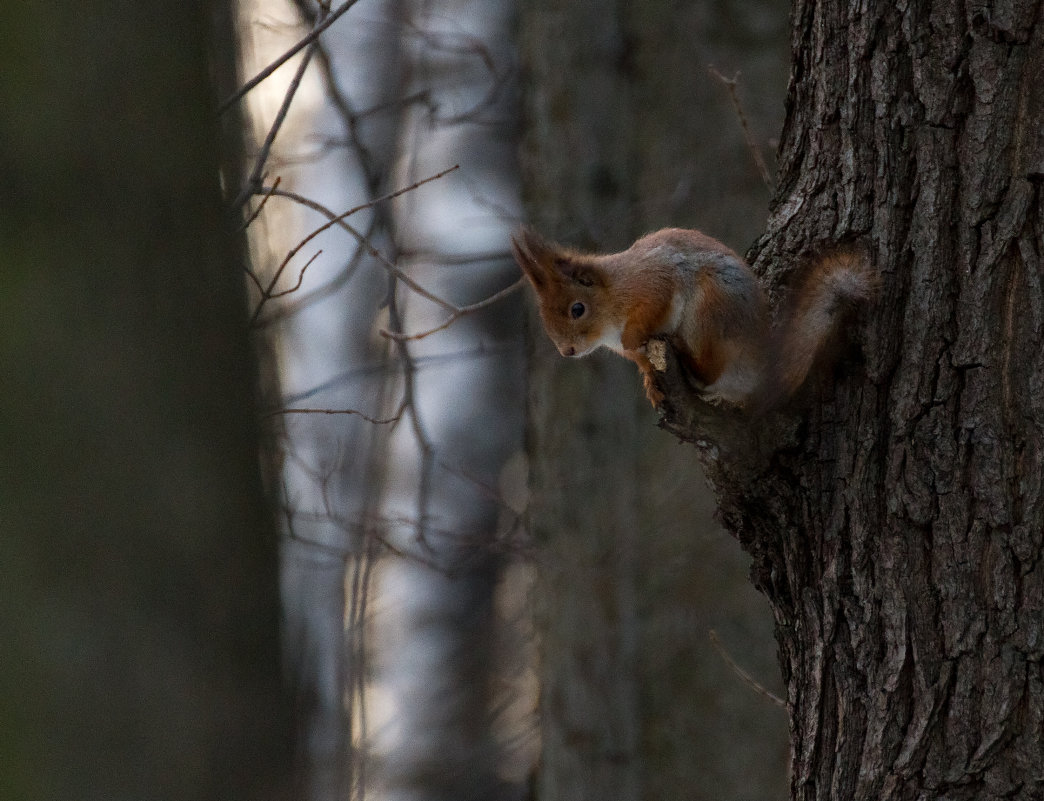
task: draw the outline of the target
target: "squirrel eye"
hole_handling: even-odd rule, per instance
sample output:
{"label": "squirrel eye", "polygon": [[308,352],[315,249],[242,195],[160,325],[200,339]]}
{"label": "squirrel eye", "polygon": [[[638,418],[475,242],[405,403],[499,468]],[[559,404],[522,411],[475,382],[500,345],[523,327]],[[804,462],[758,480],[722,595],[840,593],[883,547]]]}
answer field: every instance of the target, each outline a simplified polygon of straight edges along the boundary
{"label": "squirrel eye", "polygon": [[581,317],[585,312],[586,308],[584,304],[580,302],[575,302],[570,309],[570,314],[573,319],[577,319]]}

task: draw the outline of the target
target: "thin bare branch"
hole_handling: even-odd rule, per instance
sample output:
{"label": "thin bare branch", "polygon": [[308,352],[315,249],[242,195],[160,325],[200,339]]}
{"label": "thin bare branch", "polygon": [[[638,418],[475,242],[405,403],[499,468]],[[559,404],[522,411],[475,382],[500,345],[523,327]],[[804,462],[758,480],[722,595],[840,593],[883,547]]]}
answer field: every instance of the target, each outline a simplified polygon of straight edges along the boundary
{"label": "thin bare branch", "polygon": [[314,41],[341,16],[351,8],[359,0],[348,0],[332,12],[291,48],[248,81],[219,106],[218,113],[222,114],[234,104],[267,78],[291,58]]}
{"label": "thin bare branch", "polygon": [[266,298],[270,299],[281,298],[298,291],[302,284],[306,269],[324,252],[320,249],[303,265],[299,273],[297,282],[291,287],[281,291],[268,294]]}
{"label": "thin bare branch", "polygon": [[249,264],[245,264],[243,269],[262,295],[264,292],[264,287],[256,273]]}
{"label": "thin bare branch", "polygon": [[[328,222],[313,231],[292,249],[276,273],[276,281],[288,261],[309,241],[334,226],[340,227],[349,233],[396,278],[400,280],[416,293],[445,309],[452,314],[458,308],[453,304],[430,292],[417,283],[382,254],[358,229],[346,222],[346,218],[358,212],[416,189],[423,185],[439,179],[459,168],[459,164],[408,186],[354,207],[339,215],[315,201],[291,191],[271,188],[261,189],[279,197],[284,197],[307,207],[327,217]],[[254,321],[258,317],[255,312]]]}
{"label": "thin bare branch", "polygon": [[[271,197],[273,192],[277,189],[282,180],[281,176],[277,176],[270,190],[263,193],[262,199],[257,207],[241,225],[237,232],[243,232],[260,214],[266,204]],[[260,282],[255,277],[255,281],[261,289]],[[238,208],[238,203],[232,208]]]}
{"label": "thin bare branch", "polygon": [[[417,366],[408,342],[397,342],[395,350],[402,369],[403,402],[410,411],[409,417],[416,445],[420,458],[419,477],[417,483],[417,508],[415,534],[417,543],[434,556],[434,551],[427,537],[429,525],[428,508],[431,501],[431,491],[435,462],[435,452],[433,442],[428,433],[417,402],[416,383]],[[403,331],[402,319],[395,280],[404,280],[393,274],[388,296],[388,308],[389,320],[394,330]]]}
{"label": "thin bare branch", "polygon": [[442,324],[422,332],[411,334],[393,332],[386,329],[380,329],[379,333],[383,336],[398,342],[403,342],[417,340],[446,329],[462,317],[485,308],[514,293],[523,287],[525,280],[520,278],[518,281],[499,291],[481,301],[466,306],[454,307],[449,317]]}
{"label": "thin bare branch", "polygon": [[401,418],[405,408],[401,406],[394,416],[387,418],[374,418],[360,411],[352,409],[336,409],[328,408],[324,409],[310,408],[283,408],[271,411],[263,415],[263,419],[281,415],[296,414],[352,415],[360,417],[368,422],[379,425],[386,425],[398,422]]}
{"label": "thin bare branch", "polygon": [[786,704],[782,699],[767,689],[736,663],[723,646],[715,630],[711,629],[709,635],[711,642],[718,653],[726,663],[742,681],[758,693],[777,706],[785,708]]}
{"label": "thin bare branch", "polygon": [[[249,326],[255,326],[265,305],[274,297],[285,295],[290,292],[274,293],[274,288],[288,264],[299,251],[310,241],[333,226],[338,226],[349,232],[359,243],[391,273],[417,293],[452,313],[457,309],[454,305],[423,288],[386,258],[358,229],[346,222],[346,218],[361,211],[414,190],[423,185],[439,179],[459,168],[458,164],[436,174],[352,208],[340,215],[335,214],[323,205],[291,191],[270,187],[259,187],[255,193],[288,198],[322,214],[328,218],[328,222],[315,229],[293,248],[289,252],[275,271],[267,287],[261,288],[259,280],[253,276],[261,291],[261,298],[251,317]],[[307,263],[300,273],[303,278]],[[296,288],[300,286],[300,279]]]}
{"label": "thin bare branch", "polygon": [[738,70],[731,79],[727,78],[719,71],[711,65],[709,72],[726,86],[729,92],[730,98],[740,123],[747,146],[765,185],[771,191],[773,187],[773,182],[766,164],[751,131],[739,97],[737,87],[740,74]]}
{"label": "thin bare branch", "polygon": [[[429,103],[433,118],[440,125],[448,126],[468,122],[474,123],[479,121],[481,111],[495,107],[498,98],[504,90],[511,78],[511,70],[498,70],[495,59],[488,45],[477,37],[462,33],[440,32],[436,33],[408,24],[410,31],[432,51],[457,56],[478,58],[491,79],[488,88],[482,97],[478,99],[468,108],[460,112],[446,116],[439,115],[437,103]],[[430,99],[430,90],[424,90],[414,96],[418,98]]]}
{"label": "thin bare branch", "polygon": [[232,208],[237,209],[248,201],[262,181],[264,168],[267,161],[276,137],[285,120],[292,102],[315,51],[314,45],[307,49],[299,64],[294,76],[289,85],[279,109],[255,160],[253,169],[238,197],[233,202]]}
{"label": "thin bare branch", "polygon": [[280,189],[275,194],[295,201],[321,213],[328,217],[329,222],[314,231],[301,243],[295,248],[293,253],[313,237],[336,225],[351,234],[357,241],[372,256],[393,276],[400,280],[416,293],[451,312],[456,308],[450,303],[425,289],[402,271],[377,248],[370,241],[366,236],[344,219],[348,214],[356,212],[377,202],[372,201],[364,206],[357,207],[342,215],[337,215],[319,203],[292,192]]}
{"label": "thin bare branch", "polygon": [[[307,292],[300,290],[296,293],[294,298],[280,304],[275,308],[270,307],[263,320],[257,322],[254,327],[260,327],[294,315],[303,307],[320,299],[331,295],[344,286],[353,276],[362,262],[362,257],[365,252],[363,248],[355,248],[345,265],[335,273],[333,278]],[[369,239],[377,228],[377,218],[375,215],[371,220],[368,231],[365,235]]]}
{"label": "thin bare branch", "polygon": [[[276,194],[298,200],[306,200],[305,204],[325,215],[331,215],[329,224],[319,231],[323,230],[359,212],[400,196],[441,178],[459,169],[460,165],[456,164],[428,177],[419,180],[409,185],[353,207],[339,215],[332,215],[332,212],[319,204],[284,191],[277,191]],[[266,189],[262,187],[257,190],[257,194],[262,194]]]}

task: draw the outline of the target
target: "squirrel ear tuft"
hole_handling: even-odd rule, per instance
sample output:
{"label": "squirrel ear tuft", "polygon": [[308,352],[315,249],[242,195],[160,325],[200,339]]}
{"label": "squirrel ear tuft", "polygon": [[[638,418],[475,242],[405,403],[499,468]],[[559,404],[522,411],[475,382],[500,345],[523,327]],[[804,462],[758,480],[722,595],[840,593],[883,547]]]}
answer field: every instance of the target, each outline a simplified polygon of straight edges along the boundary
{"label": "squirrel ear tuft", "polygon": [[512,250],[515,260],[534,286],[539,287],[547,283],[553,277],[554,264],[560,253],[557,247],[544,239],[533,230],[527,227],[521,227],[517,233],[511,238]]}
{"label": "squirrel ear tuft", "polygon": [[514,258],[534,286],[539,289],[550,283],[561,283],[566,281],[586,286],[604,286],[608,284],[604,273],[594,262],[593,257],[581,255],[546,240],[533,230],[523,226],[511,239]]}

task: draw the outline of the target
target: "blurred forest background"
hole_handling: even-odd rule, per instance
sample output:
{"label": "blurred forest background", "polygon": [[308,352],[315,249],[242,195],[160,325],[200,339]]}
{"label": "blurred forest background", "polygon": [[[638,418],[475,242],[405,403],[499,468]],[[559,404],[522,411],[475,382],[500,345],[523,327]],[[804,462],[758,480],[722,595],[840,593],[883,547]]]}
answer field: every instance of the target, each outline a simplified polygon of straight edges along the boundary
{"label": "blurred forest background", "polygon": [[[788,5],[780,0],[611,3],[557,0],[351,0],[338,4],[268,0],[199,6],[170,1],[139,4],[6,4],[0,16],[7,46],[0,48],[0,235],[5,259],[0,308],[3,459],[0,468],[2,697],[0,798],[515,799],[772,799],[786,795],[786,713],[742,678],[730,659],[777,694],[778,673],[769,610],[747,582],[747,557],[712,521],[713,503],[690,452],[656,427],[632,365],[600,353],[578,364],[552,355],[508,251],[509,234],[525,220],[570,245],[613,250],[662,225],[696,226],[742,251],[762,232],[786,82]],[[277,616],[293,704],[279,706]],[[298,788],[281,784],[292,725]],[[248,258],[228,246],[228,220],[247,236]],[[219,86],[222,147],[218,146],[211,84]]]}
{"label": "blurred forest background", "polygon": [[[623,248],[639,234],[668,225],[698,227],[743,251],[763,229],[787,72],[787,4],[774,0],[639,3],[362,1],[245,95],[250,138],[239,200],[249,221],[253,326],[262,354],[269,490],[279,499],[287,669],[293,678],[300,764],[308,798],[465,799],[601,798],[769,799],[786,795],[786,712],[742,680],[730,658],[778,693],[771,615],[747,581],[747,558],[712,521],[713,501],[690,452],[656,428],[631,365],[602,353],[576,364],[550,354],[507,249],[510,233],[525,220],[567,243],[604,250]],[[244,77],[255,76],[340,9],[300,0],[242,0],[239,21]]]}

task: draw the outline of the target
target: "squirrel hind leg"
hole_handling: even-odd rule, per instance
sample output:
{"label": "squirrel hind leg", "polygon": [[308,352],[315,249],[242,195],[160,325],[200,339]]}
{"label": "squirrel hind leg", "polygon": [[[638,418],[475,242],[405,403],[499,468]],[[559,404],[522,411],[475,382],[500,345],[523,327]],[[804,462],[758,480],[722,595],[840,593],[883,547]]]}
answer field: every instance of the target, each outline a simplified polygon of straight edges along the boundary
{"label": "squirrel hind leg", "polygon": [[745,406],[761,389],[765,376],[765,363],[759,347],[749,341],[731,340],[717,340],[712,347],[705,345],[695,357],[683,351],[683,362],[689,369],[700,389],[702,399],[714,405]]}
{"label": "squirrel hind leg", "polygon": [[736,406],[744,406],[757,392],[761,387],[763,380],[762,370],[753,365],[735,365],[723,372],[713,383],[703,387],[702,396],[706,402],[716,405],[726,404]]}

